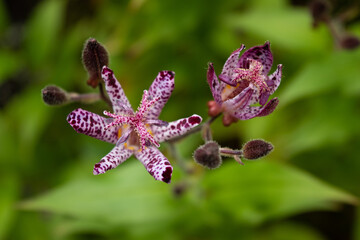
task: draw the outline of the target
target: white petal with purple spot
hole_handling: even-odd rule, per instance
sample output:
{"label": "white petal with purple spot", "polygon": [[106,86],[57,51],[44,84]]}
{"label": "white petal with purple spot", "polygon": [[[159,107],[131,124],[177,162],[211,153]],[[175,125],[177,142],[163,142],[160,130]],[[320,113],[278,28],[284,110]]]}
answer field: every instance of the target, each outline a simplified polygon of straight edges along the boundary
{"label": "white petal with purple spot", "polygon": [[146,117],[150,119],[157,119],[159,116],[164,106],[170,97],[172,92],[174,88],[174,79],[175,73],[171,71],[161,71],[155,79],[149,89],[148,93],[151,98],[159,98],[159,100],[155,102],[153,106],[147,111]]}
{"label": "white petal with purple spot", "polygon": [[230,77],[231,77],[232,73],[234,69],[239,68],[239,58],[240,52],[246,47],[242,44],[240,48],[236,50],[231,54],[227,60],[224,65],[221,73],[222,75],[226,75]]}
{"label": "white petal with purple spot", "polygon": [[231,112],[232,111],[236,110],[238,111],[249,105],[249,102],[252,98],[254,90],[250,87],[248,87],[245,89],[239,94],[233,98],[223,102],[223,108]]}
{"label": "white petal with purple spot", "polygon": [[106,90],[111,100],[114,113],[119,114],[128,114],[129,111],[133,111],[131,105],[126,96],[120,84],[114,75],[113,71],[107,67],[105,65],[102,70],[102,78],[104,79]]}
{"label": "white petal with purple spot", "polygon": [[123,144],[116,146],[104,157],[102,159],[99,163],[95,164],[93,172],[94,175],[96,175],[104,173],[107,171],[116,167],[122,163],[130,157],[133,153],[133,151],[125,148]]}
{"label": "white petal with purple spot", "polygon": [[141,161],[149,173],[157,180],[158,180],[162,181],[166,183],[170,183],[173,169],[169,161],[168,160],[157,148],[153,147],[149,147],[142,151],[138,151],[134,153],[136,158]]}
{"label": "white petal with purple spot", "polygon": [[217,77],[212,63],[210,63],[208,68],[207,75],[207,81],[209,85],[214,99],[217,103],[221,105],[222,101],[221,96],[221,87]]}
{"label": "white petal with purple spot", "polygon": [[250,119],[256,117],[266,116],[273,112],[277,106],[279,102],[277,98],[275,98],[271,100],[264,106],[258,107],[260,106],[254,107],[249,106],[244,109],[243,110],[234,112],[233,115],[237,118],[241,120],[245,120]]}
{"label": "white petal with purple spot", "polygon": [[268,77],[268,80],[266,82],[270,90],[270,94],[272,94],[276,91],[280,84],[282,75],[282,64],[279,64],[277,67],[276,71]]}
{"label": "white petal with purple spot", "polygon": [[270,49],[270,44],[271,43],[267,42],[264,45],[260,46],[256,46],[251,48],[244,52],[244,53],[240,58],[240,68],[244,68],[247,69],[249,68],[249,64],[248,59],[252,59],[257,61],[261,63],[263,67],[262,72],[262,74],[267,75],[270,70],[272,66],[273,61],[273,57],[271,52]]}
{"label": "white petal with purple spot", "polygon": [[91,112],[79,108],[73,111],[67,116],[67,120],[74,130],[78,132],[98,139],[104,141],[115,144],[117,141],[118,132],[117,128],[113,128],[107,129],[105,127],[112,119],[107,119]]}
{"label": "white petal with purple spot", "polygon": [[177,120],[178,121],[168,122],[170,123],[166,126],[153,126],[151,127],[154,137],[158,142],[162,142],[170,139],[184,134],[190,130],[192,128],[200,124],[202,120],[201,116],[195,115],[190,116],[190,117]]}

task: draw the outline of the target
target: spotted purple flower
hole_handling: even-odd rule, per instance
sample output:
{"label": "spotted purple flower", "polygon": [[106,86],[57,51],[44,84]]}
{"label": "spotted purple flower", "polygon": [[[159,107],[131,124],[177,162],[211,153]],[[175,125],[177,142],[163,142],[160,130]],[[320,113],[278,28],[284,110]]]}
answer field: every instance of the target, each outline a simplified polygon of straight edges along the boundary
{"label": "spotted purple flower", "polygon": [[[244,120],[268,115],[274,111],[279,102],[277,98],[268,101],[269,96],[273,94],[280,84],[282,73],[282,64],[278,65],[276,71],[272,74],[267,76],[272,66],[273,60],[272,54],[270,50],[270,43],[266,42],[263,46],[256,46],[249,49],[239,58],[240,52],[246,47],[243,45],[232,53],[225,63],[221,73],[217,78],[212,62],[208,65],[207,80],[211,90],[214,100],[208,102],[209,112],[209,116],[216,116],[223,111],[223,124],[227,126],[239,119]],[[261,106],[252,106],[258,104]]]}
{"label": "spotted purple flower", "polygon": [[107,92],[112,102],[114,114],[104,110],[104,114],[110,118],[106,118],[79,108],[70,113],[67,118],[68,122],[76,131],[107,142],[115,144],[115,146],[99,163],[95,164],[93,172],[94,175],[102,174],[111,169],[116,167],[133,155],[142,162],[146,169],[155,179],[170,183],[173,168],[167,159],[158,149],[159,143],[183,134],[199,124],[202,120],[201,116],[195,115],[175,121],[169,123],[158,119],[162,109],[169,98],[174,88],[174,72],[170,71],[164,71],[160,72],[153,82],[148,91],[144,90],[142,100],[138,109],[134,112],[120,84],[115,77],[112,70],[105,66],[102,68],[102,78],[104,79]]}

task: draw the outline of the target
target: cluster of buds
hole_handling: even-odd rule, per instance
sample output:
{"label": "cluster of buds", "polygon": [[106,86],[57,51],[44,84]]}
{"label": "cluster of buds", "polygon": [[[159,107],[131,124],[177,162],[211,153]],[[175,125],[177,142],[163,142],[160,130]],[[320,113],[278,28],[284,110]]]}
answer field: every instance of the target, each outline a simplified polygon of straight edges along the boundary
{"label": "cluster of buds", "polygon": [[[103,116],[78,108],[71,112],[66,119],[72,128],[77,132],[114,144],[113,149],[97,163],[94,165],[93,174],[98,175],[116,167],[132,156],[138,159],[155,179],[170,184],[173,168],[169,160],[158,150],[160,143],[166,141],[172,143],[190,134],[201,130],[205,144],[197,148],[193,155],[193,157],[197,163],[207,168],[212,169],[219,167],[222,163],[222,157],[232,157],[239,163],[243,165],[242,159],[253,160],[258,159],[270,153],[274,146],[263,140],[252,140],[248,142],[239,150],[222,147],[216,142],[212,140],[210,125],[219,115],[223,114],[223,123],[225,127],[239,120],[244,120],[268,115],[274,111],[279,101],[275,98],[268,100],[280,84],[282,65],[278,65],[277,70],[272,74],[268,76],[273,61],[269,42],[249,49],[239,58],[240,52],[244,49],[244,45],[229,56],[218,78],[211,62],[207,74],[207,78],[214,100],[208,103],[210,119],[201,125],[202,118],[196,114],[170,122],[160,121],[159,116],[174,89],[175,79],[175,73],[171,71],[160,71],[148,90],[144,90],[140,104],[135,112],[123,90],[122,86],[108,66],[109,62],[108,54],[104,47],[91,37],[85,44],[82,55],[84,67],[88,71],[89,77],[87,84],[94,88],[99,87],[100,93],[81,94],[72,92],[68,92],[57,86],[49,85],[42,90],[43,101],[49,105],[62,105],[74,102],[92,103],[99,100],[107,102],[112,111],[103,110]],[[104,85],[107,94],[102,90]],[[252,106],[256,103],[260,106]]]}
{"label": "cluster of buds", "polygon": [[221,147],[217,142],[213,141],[209,141],[196,149],[193,155],[194,160],[199,164],[207,168],[212,169],[218,168],[222,163],[222,157],[231,157],[235,159],[239,164],[244,165],[242,159],[249,160],[256,160],[261,158],[269,154],[273,149],[273,145],[270,143],[260,139],[255,139],[257,140],[252,140],[245,143],[242,149],[238,150],[225,147]]}

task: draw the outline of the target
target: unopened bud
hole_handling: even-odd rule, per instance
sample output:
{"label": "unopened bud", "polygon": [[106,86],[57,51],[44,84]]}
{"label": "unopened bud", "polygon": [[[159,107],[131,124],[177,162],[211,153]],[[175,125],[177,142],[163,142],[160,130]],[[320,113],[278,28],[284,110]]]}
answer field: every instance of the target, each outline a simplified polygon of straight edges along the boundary
{"label": "unopened bud", "polygon": [[273,145],[263,140],[258,139],[256,140],[252,140],[246,143],[242,149],[244,158],[248,159],[249,160],[254,160],[265,156],[270,153],[273,149]]}
{"label": "unopened bud", "polygon": [[310,5],[310,11],[313,18],[313,26],[315,27],[322,21],[327,21],[329,18],[330,7],[328,2],[326,2],[323,0],[314,0],[316,1],[312,1]]}
{"label": "unopened bud", "polygon": [[348,36],[343,39],[342,38],[341,45],[344,49],[354,49],[358,47],[359,47],[360,43],[360,42],[359,38],[358,38],[354,36]]}
{"label": "unopened bud", "polygon": [[237,118],[226,112],[225,112],[222,119],[223,125],[227,127],[228,126],[229,126],[233,123],[237,122],[238,120]]}
{"label": "unopened bud", "polygon": [[208,115],[212,117],[214,117],[221,113],[222,110],[220,105],[214,101],[212,99],[210,102],[209,100],[207,104],[208,106]]}
{"label": "unopened bud", "polygon": [[215,142],[214,141],[210,141],[196,149],[193,156],[196,162],[201,165],[210,169],[214,169],[218,167],[222,164],[222,160],[220,154],[220,149],[219,145]]}
{"label": "unopened bud", "polygon": [[47,86],[43,89],[42,90],[42,97],[44,102],[49,105],[59,105],[67,103],[69,99],[67,92],[61,88],[53,85],[49,85],[51,86]]}
{"label": "unopened bud", "polygon": [[98,86],[99,82],[101,79],[101,72],[102,68],[104,65],[108,65],[109,61],[109,59],[108,54],[106,50],[96,39],[92,38],[89,38],[85,44],[82,54],[82,58],[84,66],[88,72],[89,74],[89,79],[86,83],[94,88]]}

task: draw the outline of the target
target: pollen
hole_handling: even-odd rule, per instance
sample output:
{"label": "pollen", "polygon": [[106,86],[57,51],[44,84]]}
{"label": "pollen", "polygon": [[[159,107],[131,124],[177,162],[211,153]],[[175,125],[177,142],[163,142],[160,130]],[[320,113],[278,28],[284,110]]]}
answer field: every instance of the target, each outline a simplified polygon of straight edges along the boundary
{"label": "pollen", "polygon": [[262,73],[263,65],[259,62],[255,60],[251,59],[248,59],[249,63],[249,69],[239,68],[234,70],[234,77],[237,82],[244,80],[248,81],[252,83],[257,87],[260,92],[270,91],[265,81],[265,77]]}
{"label": "pollen", "polygon": [[122,129],[120,128],[119,127],[118,134],[118,139],[121,137],[122,133]]}
{"label": "pollen", "polygon": [[[122,127],[129,127],[132,131],[137,133],[139,140],[139,149],[144,150],[146,147],[146,142],[149,141],[153,146],[159,147],[159,144],[154,138],[149,124],[146,123],[147,119],[146,114],[156,101],[157,101],[161,98],[148,99],[150,98],[147,91],[145,90],[139,107],[137,112],[131,115],[127,115],[115,114],[104,111],[104,115],[108,116],[114,119],[111,123],[106,126],[105,125],[105,129],[115,126],[121,126],[118,131],[118,138],[122,137],[123,131]],[[126,147],[131,150],[135,150],[135,148],[130,146],[126,145]]]}

